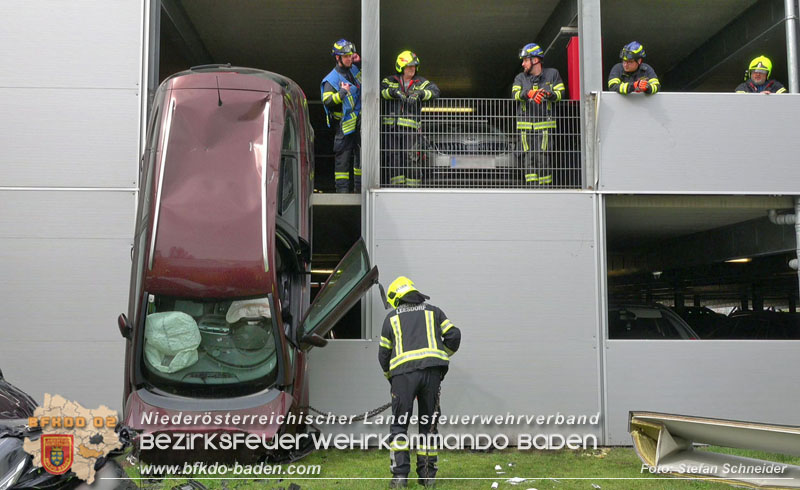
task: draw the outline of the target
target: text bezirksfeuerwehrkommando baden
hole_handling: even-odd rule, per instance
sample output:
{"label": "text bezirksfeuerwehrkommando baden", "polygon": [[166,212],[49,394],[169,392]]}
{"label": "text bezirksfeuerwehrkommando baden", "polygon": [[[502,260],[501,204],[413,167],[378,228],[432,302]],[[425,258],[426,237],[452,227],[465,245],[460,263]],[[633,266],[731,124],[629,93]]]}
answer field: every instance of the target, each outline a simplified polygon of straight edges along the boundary
{"label": "text bezirksfeuerwehrkommando baden", "polygon": [[[503,434],[397,434],[333,434],[311,433],[266,435],[240,432],[206,433],[168,432],[170,433],[144,433],[139,436],[138,442],[140,450],[173,450],[177,451],[212,450],[298,450],[310,443],[317,449],[332,449],[345,450],[377,448],[382,449],[440,449],[455,450],[474,449],[481,450],[492,449],[501,450],[515,445],[517,449],[557,450],[562,449],[597,449],[597,436],[593,434],[518,434],[514,437]],[[515,439],[516,444],[511,443]]]}

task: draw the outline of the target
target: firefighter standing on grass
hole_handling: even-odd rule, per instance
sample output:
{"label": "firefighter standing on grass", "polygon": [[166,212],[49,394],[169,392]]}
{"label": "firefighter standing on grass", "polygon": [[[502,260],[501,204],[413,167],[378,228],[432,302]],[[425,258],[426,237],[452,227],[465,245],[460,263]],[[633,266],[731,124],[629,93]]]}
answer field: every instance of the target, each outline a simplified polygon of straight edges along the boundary
{"label": "firefighter standing on grass", "polygon": [[[414,399],[418,399],[419,434],[436,434],[436,429],[432,419],[438,408],[440,384],[448,369],[449,357],[458,350],[461,340],[460,332],[447,317],[441,309],[425,302],[429,297],[419,292],[412,281],[401,275],[390,284],[387,294],[387,300],[394,310],[388,314],[383,324],[378,355],[380,365],[391,386],[393,424],[391,426],[391,446],[390,453],[392,478],[390,488],[405,487],[410,470],[410,454],[406,439],[398,436],[407,436],[408,418],[413,410]],[[433,486],[438,468],[438,454],[436,445],[426,445],[417,448],[417,473],[421,486]]]}
{"label": "firefighter standing on grass", "polygon": [[553,183],[552,168],[547,153],[550,131],[556,129],[556,122],[552,115],[553,103],[562,100],[565,87],[557,69],[543,67],[544,52],[536,43],[529,43],[521,49],[519,56],[522,61],[523,72],[519,73],[514,80],[512,87],[512,97],[517,103],[517,119],[516,128],[520,134],[526,185],[549,184]]}
{"label": "firefighter standing on grass", "polygon": [[645,55],[644,47],[640,43],[633,41],[624,46],[620,52],[620,62],[613,66],[609,74],[608,89],[624,96],[634,92],[639,92],[649,95],[656,94],[660,88],[660,82],[653,68],[648,64],[643,62]]}
{"label": "firefighter standing on grass", "polygon": [[395,67],[397,74],[385,77],[381,82],[381,95],[384,100],[384,116],[382,122],[382,131],[384,135],[385,150],[389,153],[389,169],[390,184],[398,186],[418,187],[421,183],[422,173],[421,160],[409,158],[415,146],[419,146],[421,103],[439,98],[439,88],[432,82],[418,75],[419,59],[415,53],[405,50],[397,56]]}
{"label": "firefighter standing on grass", "polygon": [[360,122],[361,102],[360,98],[361,74],[356,64],[360,62],[360,58],[353,43],[342,38],[333,44],[332,53],[336,61],[336,67],[321,81],[321,96],[326,115],[328,127],[331,127],[332,119],[336,126],[334,141],[335,186],[337,194],[350,192],[350,165],[353,161],[353,170],[354,192],[361,192],[361,170],[359,150],[360,144]]}

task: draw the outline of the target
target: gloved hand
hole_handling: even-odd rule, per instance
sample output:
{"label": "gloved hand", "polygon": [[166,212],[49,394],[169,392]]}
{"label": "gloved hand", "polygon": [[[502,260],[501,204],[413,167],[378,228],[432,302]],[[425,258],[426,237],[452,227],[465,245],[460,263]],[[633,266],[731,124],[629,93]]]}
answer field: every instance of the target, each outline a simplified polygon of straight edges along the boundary
{"label": "gloved hand", "polygon": [[407,97],[406,96],[400,89],[394,88],[390,93],[390,95],[394,98],[399,99],[403,101],[405,101]]}
{"label": "gloved hand", "polygon": [[540,104],[545,100],[549,99],[551,95],[551,93],[545,90],[540,89],[536,93],[534,98],[534,102],[538,104]]}
{"label": "gloved hand", "polygon": [[539,90],[537,90],[532,89],[527,92],[526,97],[528,99],[533,99],[538,91]]}
{"label": "gloved hand", "polygon": [[639,79],[638,81],[634,82],[634,86],[637,92],[646,92],[649,86],[649,84],[648,80],[643,78],[644,79]]}
{"label": "gloved hand", "polygon": [[413,105],[419,104],[420,102],[419,94],[417,92],[413,92],[407,97],[406,102]]}

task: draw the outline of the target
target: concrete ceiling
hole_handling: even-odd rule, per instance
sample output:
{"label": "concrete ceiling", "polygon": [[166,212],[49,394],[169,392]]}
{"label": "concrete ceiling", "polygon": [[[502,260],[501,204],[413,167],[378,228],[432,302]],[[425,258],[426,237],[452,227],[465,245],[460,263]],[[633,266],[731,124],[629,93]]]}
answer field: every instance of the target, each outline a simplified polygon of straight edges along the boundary
{"label": "concrete ceiling", "polygon": [[[517,54],[520,47],[534,38],[558,4],[558,0],[540,0],[536,2],[465,0],[458,2],[432,2],[424,0],[384,0],[381,4],[381,75],[394,74],[394,60],[400,51],[411,48],[421,58],[421,74],[437,83],[447,97],[501,97],[519,70]],[[360,22],[360,2],[356,0],[338,0],[334,2],[298,2],[294,0],[273,0],[268,3],[251,0],[163,0],[168,5],[175,5],[182,9],[210,56],[211,60],[192,60],[186,45],[170,20],[162,18],[162,46],[161,78],[197,63],[229,63],[279,72],[297,81],[312,100],[319,98],[319,81],[333,65],[330,50],[333,41],[345,37],[361,47]]]}
{"label": "concrete ceiling", "polygon": [[[392,74],[395,55],[404,48],[414,50],[421,59],[421,74],[437,83],[446,97],[505,97],[515,74],[519,72],[518,49],[527,42],[537,42],[546,47],[562,22],[574,23],[571,15],[563,15],[565,11],[575,12],[577,0],[501,0],[490,2],[483,0],[439,1],[421,0],[381,0],[381,74]],[[338,0],[334,2],[299,2],[295,0],[164,0],[164,11],[182,10],[186,22],[177,25],[167,16],[162,16],[161,78],[195,64],[214,62],[256,67],[279,72],[297,81],[313,101],[318,98],[319,80],[331,68],[330,46],[334,40],[344,37],[360,45],[360,0]],[[760,4],[775,10],[774,0],[707,0],[696,2],[673,0],[645,2],[633,0],[601,0],[604,74],[617,60],[620,47],[635,38],[646,46],[649,62],[666,81],[665,90],[682,88],[668,86],[669,72],[687,61],[689,55],[749,9]],[[721,60],[702,60],[703,64],[713,68],[693,89],[703,91],[730,91],[739,82],[747,60],[761,53],[773,56],[776,78],[785,77],[785,53],[783,29],[777,28],[746,46],[731,46]],[[548,54],[547,65],[558,67],[566,79],[565,43],[557,43],[558,49]],[[196,33],[196,40],[186,39],[187,26]],[[204,49],[207,56],[197,56]]]}
{"label": "concrete ceiling", "polygon": [[676,196],[654,195],[618,195],[607,197],[606,212],[608,249],[613,250],[634,248],[714,229],[766,216],[769,209],[791,209],[793,205],[792,198],[783,196]]}
{"label": "concrete ceiling", "polygon": [[[648,63],[652,65],[661,78],[692,53],[697,48],[754,4],[757,0],[705,0],[701,1],[663,0],[656,2],[643,2],[636,0],[602,0],[601,5],[601,21],[603,40],[604,73],[608,73],[613,64],[618,63],[620,49],[630,41],[637,40],[645,46]],[[731,74],[723,75],[716,89],[722,91],[732,91],[740,81],[745,66],[737,67],[733,79],[727,79]],[[681,88],[665,86],[664,90],[678,90]]]}

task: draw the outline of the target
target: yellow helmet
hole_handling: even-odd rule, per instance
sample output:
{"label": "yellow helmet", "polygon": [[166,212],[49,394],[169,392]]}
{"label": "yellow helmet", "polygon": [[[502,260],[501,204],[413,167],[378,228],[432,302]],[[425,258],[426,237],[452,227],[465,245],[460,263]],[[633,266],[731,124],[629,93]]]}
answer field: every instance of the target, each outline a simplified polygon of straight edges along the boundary
{"label": "yellow helmet", "polygon": [[396,63],[396,71],[401,74],[406,66],[419,66],[419,60],[416,54],[408,50],[402,52],[397,56]]}
{"label": "yellow helmet", "polygon": [[753,59],[750,63],[748,68],[747,77],[748,78],[751,76],[753,71],[758,70],[767,71],[767,79],[769,79],[771,74],[772,66],[771,60],[765,56],[762,55]]}
{"label": "yellow helmet", "polygon": [[404,276],[398,276],[389,286],[387,294],[387,300],[392,308],[397,308],[399,304],[400,299],[409,293],[418,290],[410,279]]}

